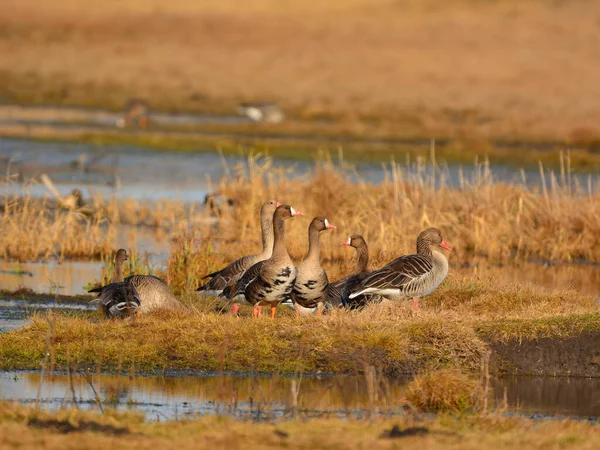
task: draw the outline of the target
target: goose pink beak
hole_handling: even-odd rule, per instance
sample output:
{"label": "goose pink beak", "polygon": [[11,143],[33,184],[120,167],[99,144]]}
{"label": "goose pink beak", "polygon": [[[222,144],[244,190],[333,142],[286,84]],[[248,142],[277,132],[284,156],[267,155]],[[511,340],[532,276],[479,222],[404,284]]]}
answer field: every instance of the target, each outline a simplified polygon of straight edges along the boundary
{"label": "goose pink beak", "polygon": [[300,211],[294,210],[292,214],[292,217],[298,216],[302,216],[304,214]]}
{"label": "goose pink beak", "polygon": [[348,239],[340,244],[341,245],[349,245],[347,246],[351,245],[351,238],[348,238]]}
{"label": "goose pink beak", "polygon": [[276,207],[282,206],[284,204],[278,201],[276,203]]}
{"label": "goose pink beak", "polygon": [[332,225],[333,224],[328,223],[326,227],[326,229],[336,229],[336,226]]}
{"label": "goose pink beak", "polygon": [[446,239],[442,239],[442,241],[440,245],[440,247],[445,249],[449,251],[452,251],[452,249],[449,245],[445,240]]}

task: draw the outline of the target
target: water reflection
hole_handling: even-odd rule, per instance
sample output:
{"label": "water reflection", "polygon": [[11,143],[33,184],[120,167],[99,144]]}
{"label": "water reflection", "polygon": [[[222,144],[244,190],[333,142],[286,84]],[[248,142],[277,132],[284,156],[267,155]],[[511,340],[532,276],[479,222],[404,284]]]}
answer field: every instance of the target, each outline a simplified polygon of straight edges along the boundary
{"label": "water reflection", "polygon": [[454,273],[482,279],[493,279],[501,284],[509,284],[513,283],[533,285],[550,290],[574,290],[585,295],[600,296],[600,266],[588,264],[540,264],[529,262],[522,262],[504,265],[493,264],[486,260],[474,258],[468,265],[460,267],[453,266],[451,261],[451,268]]}
{"label": "water reflection", "polygon": [[[5,372],[0,375],[0,398],[16,400],[25,403],[39,402],[44,408],[57,409],[66,406],[77,406],[83,409],[95,409],[98,403],[91,385],[99,394],[101,402],[123,410],[132,410],[143,412],[149,420],[175,420],[215,414],[258,419],[266,419],[288,416],[294,412],[306,416],[362,417],[375,414],[400,414],[404,411],[406,378],[390,380],[375,379],[368,382],[365,377],[342,375],[318,377],[314,376],[297,377],[210,375],[194,376],[143,377],[75,373],[70,383],[69,376],[63,374],[42,376],[40,372]],[[559,378],[508,378],[496,380],[492,383],[498,404],[502,404],[505,389],[510,412],[516,413],[586,417],[600,417],[600,404],[598,396],[600,380]]]}

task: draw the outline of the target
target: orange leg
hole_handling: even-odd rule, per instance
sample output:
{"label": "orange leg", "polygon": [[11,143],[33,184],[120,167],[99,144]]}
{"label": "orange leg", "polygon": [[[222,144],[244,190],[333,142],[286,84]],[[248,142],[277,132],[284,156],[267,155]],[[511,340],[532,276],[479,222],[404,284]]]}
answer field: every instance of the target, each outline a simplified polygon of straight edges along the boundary
{"label": "orange leg", "polygon": [[256,305],[253,310],[253,318],[258,318],[260,314],[260,306]]}
{"label": "orange leg", "polygon": [[260,316],[262,312],[262,305],[259,305],[258,308],[258,315],[260,318]]}
{"label": "orange leg", "polygon": [[234,304],[232,307],[232,311],[234,316],[239,317],[238,310],[239,312],[239,306],[238,304]]}
{"label": "orange leg", "polygon": [[137,318],[138,317],[141,317],[141,311],[138,310],[136,313]]}
{"label": "orange leg", "polygon": [[300,316],[300,307],[299,305],[295,305],[295,308],[296,318],[299,318]]}
{"label": "orange leg", "polygon": [[414,298],[413,301],[413,307],[418,309],[419,307],[419,303],[418,299]]}
{"label": "orange leg", "polygon": [[274,320],[276,312],[277,307],[274,303],[272,306],[271,304],[271,319]]}

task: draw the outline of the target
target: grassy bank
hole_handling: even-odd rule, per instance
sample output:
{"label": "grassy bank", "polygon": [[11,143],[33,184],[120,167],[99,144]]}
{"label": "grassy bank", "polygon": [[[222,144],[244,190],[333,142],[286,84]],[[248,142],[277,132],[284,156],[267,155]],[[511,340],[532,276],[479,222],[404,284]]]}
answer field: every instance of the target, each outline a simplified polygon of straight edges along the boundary
{"label": "grassy bank", "polygon": [[345,420],[327,419],[293,420],[264,423],[255,423],[219,417],[209,417],[182,422],[146,423],[140,416],[130,413],[117,413],[109,409],[103,415],[75,410],[68,410],[50,413],[0,402],[0,445],[4,448],[25,448],[50,447],[55,449],[72,448],[177,448],[182,449],[203,447],[224,448],[249,448],[352,449],[368,448],[445,449],[475,450],[491,448],[539,450],[550,448],[573,449],[591,449],[600,446],[600,425],[576,421],[534,420],[517,417],[503,417],[499,415],[469,416],[444,416],[426,418],[410,415],[389,420]]}
{"label": "grassy bank", "polygon": [[413,373],[427,368],[458,367],[468,370],[477,370],[490,349],[490,342],[509,342],[550,338],[558,341],[576,336],[583,332],[600,332],[600,318],[597,304],[593,299],[570,292],[551,294],[525,286],[508,287],[464,279],[453,281],[423,301],[423,309],[417,310],[404,304],[375,305],[362,312],[334,311],[328,316],[295,318],[290,310],[280,310],[277,320],[252,320],[249,309],[242,308],[242,317],[238,319],[222,312],[223,305],[214,299],[184,298],[194,311],[187,314],[159,313],[136,320],[106,321],[96,315],[89,317],[79,315],[50,313],[34,316],[30,324],[23,328],[0,336],[0,369],[38,369],[41,363],[46,369],[65,369],[68,365],[109,370],[132,368],[137,372],[161,372],[167,370],[228,371],[290,373],[298,372],[359,373],[371,365],[388,374]]}

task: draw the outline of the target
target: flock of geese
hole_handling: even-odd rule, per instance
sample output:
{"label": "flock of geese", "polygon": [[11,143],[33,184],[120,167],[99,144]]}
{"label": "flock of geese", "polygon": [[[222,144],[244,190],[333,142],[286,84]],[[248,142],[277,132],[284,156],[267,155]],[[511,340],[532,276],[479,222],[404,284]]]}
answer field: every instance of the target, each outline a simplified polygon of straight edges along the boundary
{"label": "flock of geese", "polygon": [[[223,298],[233,303],[233,314],[238,315],[239,302],[246,302],[253,306],[253,317],[259,317],[263,306],[269,306],[271,319],[275,317],[277,306],[281,304],[290,306],[296,310],[297,315],[306,311],[316,311],[320,315],[325,308],[332,307],[361,308],[370,303],[385,300],[413,300],[413,305],[418,308],[418,300],[434,291],[446,278],[448,271],[448,261],[439,249],[452,250],[437,228],[429,228],[421,232],[417,239],[417,253],[400,257],[373,271],[368,270],[368,246],[361,235],[353,235],[341,244],[356,248],[357,262],[354,273],[331,283],[320,262],[320,232],[336,228],[324,217],[314,217],[308,228],[309,249],[306,258],[296,267],[286,250],[285,221],[303,214],[289,206],[270,199],[261,206],[261,224],[262,252],[242,257],[220,270],[202,277],[208,282],[197,289],[202,295]],[[149,275],[134,275],[123,278],[122,263],[127,260],[127,252],[122,248],[116,254],[114,275],[110,284],[88,291],[98,293],[98,298],[94,300],[107,317],[118,317],[143,314],[158,309],[183,309],[187,308],[174,296],[164,279]]]}

